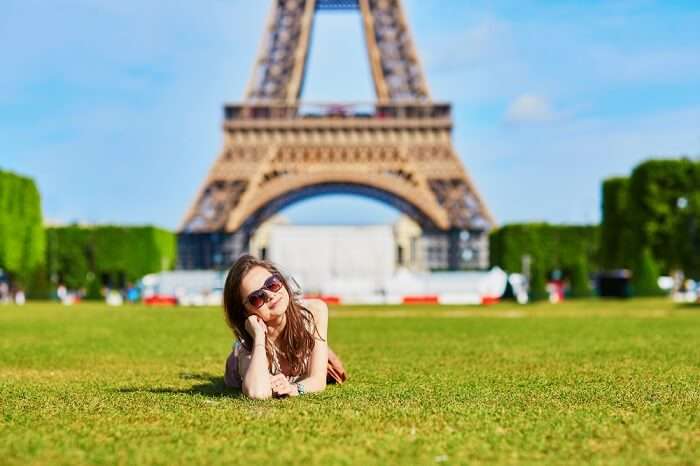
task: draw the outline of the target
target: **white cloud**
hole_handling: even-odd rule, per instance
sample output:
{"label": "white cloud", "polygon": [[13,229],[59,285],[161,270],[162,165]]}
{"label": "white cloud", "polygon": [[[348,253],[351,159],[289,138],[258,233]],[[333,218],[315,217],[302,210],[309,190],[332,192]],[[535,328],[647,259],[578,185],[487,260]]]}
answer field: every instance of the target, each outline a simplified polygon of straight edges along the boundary
{"label": "white cloud", "polygon": [[513,100],[508,107],[505,116],[506,121],[510,123],[538,123],[552,121],[556,118],[556,114],[553,109],[549,101],[545,97],[534,94],[522,94]]}

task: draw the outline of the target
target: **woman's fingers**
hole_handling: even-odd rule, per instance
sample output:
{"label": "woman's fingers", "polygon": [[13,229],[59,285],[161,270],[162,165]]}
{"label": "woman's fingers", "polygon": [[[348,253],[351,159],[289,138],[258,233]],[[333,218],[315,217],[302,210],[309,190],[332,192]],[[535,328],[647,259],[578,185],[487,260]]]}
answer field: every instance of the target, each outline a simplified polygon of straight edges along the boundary
{"label": "woman's fingers", "polygon": [[245,326],[246,330],[254,336],[261,334],[265,334],[267,330],[267,327],[261,319],[256,315],[251,315],[247,318]]}
{"label": "woman's fingers", "polygon": [[258,316],[256,316],[257,320],[258,327],[264,332],[268,331],[267,330],[267,327],[264,321]]}
{"label": "woman's fingers", "polygon": [[281,386],[277,388],[278,389],[273,388],[273,392],[278,395],[288,395],[292,393],[293,389],[293,388],[291,384],[286,384],[288,385]]}
{"label": "woman's fingers", "polygon": [[271,376],[270,381],[271,384],[278,384],[282,383],[287,382],[287,381],[286,377],[282,374],[278,374]]}
{"label": "woman's fingers", "polygon": [[292,393],[294,387],[290,384],[288,380],[284,374],[277,374],[271,376],[270,381],[273,392],[277,395],[288,395]]}
{"label": "woman's fingers", "polygon": [[275,380],[274,381],[270,381],[272,382],[270,383],[273,388],[279,387],[283,385],[284,383],[283,381]]}
{"label": "woman's fingers", "polygon": [[246,330],[253,336],[260,335],[265,335],[267,332],[267,327],[263,320],[257,315],[253,314],[248,317],[246,321],[245,326]]}

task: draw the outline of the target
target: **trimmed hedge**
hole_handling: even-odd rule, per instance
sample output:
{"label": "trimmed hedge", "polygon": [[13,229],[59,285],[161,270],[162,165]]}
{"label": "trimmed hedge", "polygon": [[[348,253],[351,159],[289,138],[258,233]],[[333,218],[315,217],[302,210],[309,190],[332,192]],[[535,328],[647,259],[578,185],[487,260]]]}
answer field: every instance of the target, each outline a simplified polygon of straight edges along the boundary
{"label": "trimmed hedge", "polygon": [[490,262],[492,266],[498,266],[510,273],[520,272],[522,267],[521,263],[523,255],[529,255],[543,274],[548,274],[557,268],[571,273],[575,267],[579,266],[578,261],[585,260],[589,270],[597,270],[599,265],[598,254],[600,235],[600,229],[596,226],[553,225],[546,223],[525,223],[507,225],[490,232]]}
{"label": "trimmed hedge", "polygon": [[660,275],[659,270],[649,249],[644,247],[638,255],[633,271],[632,282],[632,291],[635,296],[659,296],[664,294],[658,285],[658,279]]}
{"label": "trimmed hedge", "polygon": [[682,267],[687,276],[696,278],[700,278],[700,191],[686,197],[687,204],[685,208],[680,211],[675,223],[675,235],[677,239],[677,254],[681,261]]}
{"label": "trimmed hedge", "polygon": [[532,262],[530,271],[529,300],[532,302],[546,299],[548,295],[546,288],[547,277],[544,268],[536,262]]}
{"label": "trimmed hedge", "polygon": [[98,281],[116,284],[127,281],[133,281],[149,273],[174,268],[176,252],[176,242],[174,233],[150,226],[136,227],[102,226],[85,228],[74,226],[44,229],[40,195],[33,180],[5,171],[0,171],[0,267],[9,274],[15,285],[27,288],[31,297],[48,297],[49,282],[62,282],[70,288],[82,288],[88,284],[88,278],[91,273]]}
{"label": "trimmed hedge", "polygon": [[46,232],[47,240],[47,269],[51,281],[57,284],[62,283],[68,287],[74,289],[82,288],[87,282],[88,273],[92,269],[89,244],[89,230],[76,226],[67,227],[47,228]]}
{"label": "trimmed hedge", "polygon": [[104,226],[88,227],[70,226],[47,229],[47,265],[52,281],[64,283],[68,288],[82,288],[88,286],[91,272],[100,284],[117,286],[129,281],[134,281],[149,273],[170,269],[175,265],[176,241],[173,233],[152,226],[134,227]]}
{"label": "trimmed hedge", "polygon": [[604,180],[602,186],[602,211],[600,256],[601,266],[606,269],[627,268],[632,268],[632,255],[633,234],[628,223],[629,193],[629,178],[617,177]]}
{"label": "trimmed hedge", "polygon": [[[634,169],[630,178],[629,193],[629,225],[634,234],[633,248],[636,252],[648,246],[662,273],[667,273],[679,269],[696,277],[699,270],[694,270],[687,257],[683,254],[685,238],[679,234],[682,230],[680,223],[687,214],[685,210],[700,192],[700,163],[686,159],[676,160],[650,160],[641,164]],[[685,199],[686,206],[682,207],[681,199]]]}
{"label": "trimmed hedge", "polygon": [[30,281],[37,269],[41,268],[44,260],[46,241],[44,233],[40,194],[33,180],[5,171],[0,171],[0,267],[8,273],[16,284],[23,287]]}
{"label": "trimmed hedge", "polygon": [[576,262],[571,273],[570,282],[571,280],[571,296],[577,298],[584,298],[593,296],[593,291],[590,286],[590,276],[588,267],[588,263],[584,257],[580,257]]}
{"label": "trimmed hedge", "polygon": [[637,166],[629,178],[614,178],[605,181],[603,187],[603,202],[601,258],[602,265],[607,268],[632,268],[637,265],[639,252],[648,248],[661,273],[667,274],[680,269],[689,277],[700,278],[700,161],[685,159],[648,160]]}

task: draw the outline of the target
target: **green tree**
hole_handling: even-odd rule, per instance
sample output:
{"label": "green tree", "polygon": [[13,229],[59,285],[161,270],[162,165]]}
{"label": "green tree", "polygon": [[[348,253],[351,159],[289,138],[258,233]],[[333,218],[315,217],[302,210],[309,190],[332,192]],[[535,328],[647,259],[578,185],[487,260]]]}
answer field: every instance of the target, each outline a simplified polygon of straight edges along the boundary
{"label": "green tree", "polygon": [[630,246],[633,242],[633,234],[629,227],[629,178],[617,177],[604,180],[602,187],[602,218],[601,225],[600,258],[602,267],[608,269],[631,268],[634,258]]}
{"label": "green tree", "polygon": [[685,266],[685,258],[677,246],[686,240],[679,236],[680,230],[678,223],[683,216],[684,207],[700,190],[700,162],[684,158],[675,159],[649,160],[635,167],[630,178],[628,198],[629,211],[628,215],[629,227],[634,234],[629,242],[633,251],[639,251],[648,247],[661,272],[668,273],[678,269],[683,270]]}
{"label": "green tree", "polygon": [[546,283],[546,276],[545,271],[541,264],[533,262],[531,266],[530,272],[529,295],[530,301],[539,301],[547,298]]}
{"label": "green tree", "polygon": [[672,246],[676,249],[676,254],[683,270],[688,278],[700,279],[700,190],[687,197],[680,198],[679,206],[680,204],[679,213],[676,223],[676,230],[675,234],[677,239]]}
{"label": "green tree", "polygon": [[78,289],[86,287],[88,275],[91,269],[89,254],[89,230],[76,226],[52,228],[47,230],[48,245],[47,264],[51,278],[71,289]]}
{"label": "green tree", "polygon": [[509,272],[520,272],[522,267],[522,256],[528,255],[545,270],[564,269],[571,269],[578,258],[583,257],[588,261],[589,270],[598,268],[598,253],[600,238],[600,231],[598,226],[586,225],[557,225],[545,223],[522,223],[505,225],[491,232],[489,248],[490,252],[490,262],[492,266],[498,266]]}
{"label": "green tree", "polygon": [[642,297],[657,296],[663,295],[663,291],[658,286],[659,268],[653,257],[650,248],[643,248],[638,257],[633,270],[632,283],[632,289],[633,295]]}
{"label": "green tree", "polygon": [[148,226],[125,227],[115,226],[107,226],[85,227],[72,226],[47,229],[48,245],[47,262],[51,275],[62,281],[70,288],[98,288],[107,284],[99,281],[109,276],[112,287],[124,282],[133,282],[147,274],[171,268],[175,265],[176,244],[175,235],[171,232]]}
{"label": "green tree", "polygon": [[584,298],[592,296],[592,290],[590,286],[590,279],[588,265],[586,259],[582,257],[580,257],[575,263],[571,275],[571,296],[575,298]]}
{"label": "green tree", "polygon": [[94,273],[88,273],[87,279],[86,296],[86,300],[99,301],[103,299],[101,288],[100,280],[96,277]]}
{"label": "green tree", "polygon": [[0,171],[0,268],[4,269],[15,280],[15,284],[23,287],[30,284],[35,270],[43,265],[45,256],[45,237],[44,233],[40,194],[33,180],[8,172]]}
{"label": "green tree", "polygon": [[51,286],[46,268],[43,264],[37,267],[33,270],[27,283],[27,298],[35,300],[45,300],[51,298]]}

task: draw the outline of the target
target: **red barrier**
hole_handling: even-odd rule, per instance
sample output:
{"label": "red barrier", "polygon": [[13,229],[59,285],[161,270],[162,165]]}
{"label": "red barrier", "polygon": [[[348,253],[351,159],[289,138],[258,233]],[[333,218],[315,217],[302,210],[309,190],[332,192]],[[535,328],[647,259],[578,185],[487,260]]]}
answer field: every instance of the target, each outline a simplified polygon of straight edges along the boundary
{"label": "red barrier", "polygon": [[410,295],[408,296],[404,296],[402,300],[403,304],[439,304],[438,295]]}
{"label": "red barrier", "polygon": [[154,295],[149,297],[148,297],[143,300],[144,304],[150,306],[177,306],[177,298],[173,296],[163,295]]}
{"label": "red barrier", "polygon": [[305,295],[304,298],[307,299],[319,299],[323,301],[327,304],[341,304],[341,300],[339,296],[331,295],[317,295],[311,294],[309,295]]}
{"label": "red barrier", "polygon": [[481,300],[481,304],[484,305],[489,305],[496,304],[500,302],[500,298],[499,297],[487,296],[483,296]]}

